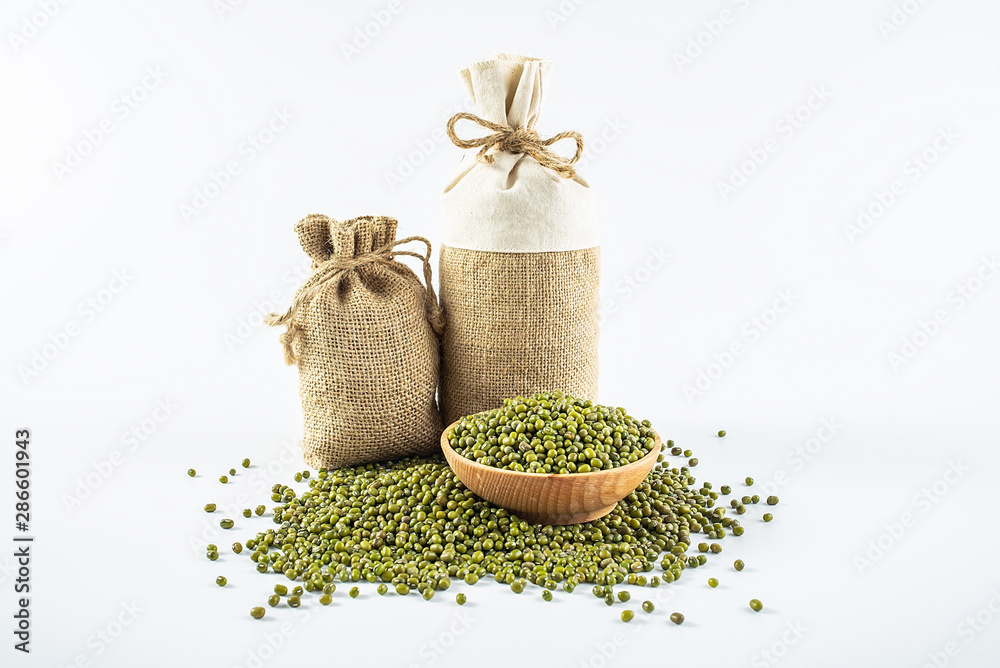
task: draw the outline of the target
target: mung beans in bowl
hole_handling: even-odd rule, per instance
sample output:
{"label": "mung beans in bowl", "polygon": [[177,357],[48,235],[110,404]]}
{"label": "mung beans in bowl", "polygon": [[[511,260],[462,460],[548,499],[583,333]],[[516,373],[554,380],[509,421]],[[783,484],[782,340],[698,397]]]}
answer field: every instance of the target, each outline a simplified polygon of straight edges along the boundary
{"label": "mung beans in bowl", "polygon": [[465,417],[446,428],[440,443],[449,464],[465,485],[482,498],[511,511],[527,521],[548,524],[572,524],[594,520],[609,513],[617,503],[639,485],[656,463],[662,447],[658,436],[647,421],[636,421],[623,409],[598,405],[557,392],[508,399],[497,409]]}

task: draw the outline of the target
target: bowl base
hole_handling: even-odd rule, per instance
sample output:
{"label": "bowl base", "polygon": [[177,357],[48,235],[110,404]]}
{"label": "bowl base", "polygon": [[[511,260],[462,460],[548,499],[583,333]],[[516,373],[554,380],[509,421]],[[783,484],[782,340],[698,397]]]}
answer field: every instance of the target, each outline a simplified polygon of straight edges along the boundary
{"label": "bowl base", "polygon": [[607,515],[617,506],[617,502],[598,510],[582,511],[574,513],[555,515],[546,515],[542,514],[536,515],[528,513],[515,513],[520,519],[533,524],[540,524],[561,526],[564,525],[579,524],[599,519]]}

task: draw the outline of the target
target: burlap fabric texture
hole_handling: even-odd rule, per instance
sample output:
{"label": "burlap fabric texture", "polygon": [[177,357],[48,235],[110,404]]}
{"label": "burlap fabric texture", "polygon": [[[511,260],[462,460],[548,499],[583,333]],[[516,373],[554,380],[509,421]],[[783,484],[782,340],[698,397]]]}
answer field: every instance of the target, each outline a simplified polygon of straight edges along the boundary
{"label": "burlap fabric texture", "polygon": [[[431,453],[438,449],[442,423],[435,397],[439,374],[439,339],[442,329],[442,317],[431,282],[430,243],[419,236],[396,241],[397,220],[386,217],[361,217],[343,222],[312,213],[294,226],[302,247],[313,261],[311,274],[284,315],[271,314],[268,323],[288,326],[281,338],[287,364],[298,364],[300,396],[305,420],[302,447],[305,463],[315,468],[332,468]],[[416,257],[423,261],[424,283],[405,265],[396,259],[400,254]],[[427,252],[420,254],[400,248],[412,242],[424,242]]]}
{"label": "burlap fabric texture", "polygon": [[557,389],[579,398],[596,398],[598,379],[599,248],[546,253],[498,253],[442,247],[440,254],[441,299],[448,325],[443,336],[444,357],[440,399],[446,423],[466,415],[501,406],[504,398]]}

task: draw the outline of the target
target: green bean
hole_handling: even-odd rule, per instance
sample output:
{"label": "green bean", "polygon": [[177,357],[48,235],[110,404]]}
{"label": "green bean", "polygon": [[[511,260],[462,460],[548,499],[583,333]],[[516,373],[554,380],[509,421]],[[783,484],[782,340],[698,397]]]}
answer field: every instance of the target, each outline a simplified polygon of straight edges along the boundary
{"label": "green bean", "polygon": [[720,430],[717,435],[721,438],[721,437],[725,437],[727,432],[724,430]]}
{"label": "green bean", "polygon": [[710,587],[715,588],[717,587],[719,583],[718,579],[714,578],[709,578],[707,582]]}
{"label": "green bean", "polygon": [[192,468],[188,469],[187,474],[190,477],[195,477],[197,474],[196,470]]}
{"label": "green bean", "polygon": [[216,584],[221,587],[222,587],[226,586],[228,582],[226,577],[221,575],[216,578]]}
{"label": "green bean", "polygon": [[281,598],[278,594],[273,594],[268,597],[267,603],[271,607],[276,607],[280,602]]}
{"label": "green bean", "polygon": [[642,603],[642,609],[647,613],[652,613],[655,608],[654,604],[650,601],[647,600]]}
{"label": "green bean", "polygon": [[493,410],[468,416],[457,422],[446,435],[449,446],[460,455],[484,465],[503,469],[533,473],[584,473],[623,466],[637,461],[650,452],[655,444],[655,435],[648,420],[636,421],[622,409],[596,405],[592,402],[579,400],[558,391],[504,400],[503,406]]}
{"label": "green bean", "polygon": [[744,569],[745,565],[743,561],[744,560],[738,559],[734,561],[734,567],[736,571],[741,571]]}
{"label": "green bean", "polygon": [[249,458],[246,458],[242,460],[241,464],[243,468],[249,468],[251,462]]}
{"label": "green bean", "polygon": [[750,608],[755,612],[759,612],[763,609],[763,605],[760,600],[756,599],[751,599],[749,603]]}
{"label": "green bean", "polygon": [[463,605],[467,602],[467,598],[466,594],[460,592],[460,593],[456,594],[456,603],[459,605]]}
{"label": "green bean", "polygon": [[634,612],[631,610],[624,610],[621,614],[621,620],[624,622],[631,622],[634,617]]}
{"label": "green bean", "polygon": [[204,506],[204,508],[205,512],[210,513],[215,512],[216,508],[217,510],[217,505],[213,503],[209,503]]}
{"label": "green bean", "polygon": [[776,505],[779,503],[779,499],[777,496],[771,495],[773,496],[768,496],[766,500],[767,505],[772,506]]}
{"label": "green bean", "polygon": [[234,521],[230,519],[224,519],[220,521],[220,527],[227,530],[233,528],[234,524]]}
{"label": "green bean", "polygon": [[764,522],[768,522],[772,521],[773,517],[774,516],[770,513],[764,513],[762,517],[762,518]]}
{"label": "green bean", "polygon": [[265,609],[259,606],[251,608],[250,613],[251,617],[255,619],[260,619],[264,617],[265,613]]}
{"label": "green bean", "polygon": [[677,625],[682,625],[685,619],[683,614],[678,612],[674,612],[669,617],[670,621]]}

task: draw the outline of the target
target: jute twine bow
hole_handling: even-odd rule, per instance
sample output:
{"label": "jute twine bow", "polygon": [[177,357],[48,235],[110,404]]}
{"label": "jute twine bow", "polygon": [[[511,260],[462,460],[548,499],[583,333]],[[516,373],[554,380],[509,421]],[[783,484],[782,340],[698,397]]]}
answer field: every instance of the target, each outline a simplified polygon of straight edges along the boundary
{"label": "jute twine bow", "polygon": [[[576,175],[572,165],[581,158],[583,150],[583,139],[581,134],[575,131],[562,132],[544,140],[531,128],[516,128],[491,122],[471,113],[461,112],[451,117],[447,124],[447,135],[456,146],[465,149],[481,147],[477,157],[480,162],[491,165],[496,157],[490,151],[529,155],[544,167],[548,167],[564,178],[572,178]],[[459,138],[455,132],[455,124],[460,120],[470,120],[494,133],[483,137],[466,140]],[[564,139],[573,139],[576,143],[576,153],[570,158],[565,158],[550,151],[548,147]]]}
{"label": "jute twine bow", "polygon": [[[300,310],[310,302],[321,289],[342,277],[344,273],[369,264],[392,265],[396,256],[405,255],[415,257],[422,260],[426,287],[425,294],[428,321],[435,333],[441,335],[444,325],[443,316],[432,283],[432,271],[430,262],[431,244],[425,237],[412,236],[387,245],[375,251],[354,256],[349,258],[333,257],[319,265],[298,291],[289,309],[282,315],[272,313],[267,316],[266,323],[271,326],[287,325],[287,330],[278,338],[284,348],[284,357],[287,365],[292,365],[299,360],[293,348],[303,330],[296,317]],[[396,247],[413,241],[419,241],[426,245],[427,251],[425,255],[405,250],[395,250]]]}

